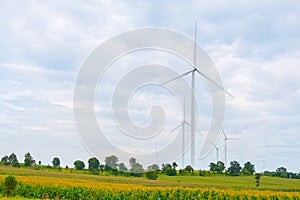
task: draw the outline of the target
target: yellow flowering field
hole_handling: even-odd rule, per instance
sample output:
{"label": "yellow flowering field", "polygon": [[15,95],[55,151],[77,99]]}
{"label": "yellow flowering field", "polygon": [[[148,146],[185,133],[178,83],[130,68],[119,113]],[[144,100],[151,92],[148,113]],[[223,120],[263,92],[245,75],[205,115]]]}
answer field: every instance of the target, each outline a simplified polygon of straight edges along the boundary
{"label": "yellow flowering field", "polygon": [[[120,199],[119,197],[130,199],[187,199],[244,199],[291,199],[300,200],[300,192],[290,192],[270,190],[248,189],[228,189],[214,188],[192,187],[183,187],[177,186],[173,187],[169,186],[147,186],[139,184],[117,183],[93,181],[94,180],[83,180],[66,178],[33,176],[15,176],[19,183],[23,184],[20,190],[20,194],[26,196],[27,193],[32,190],[36,190],[41,191],[27,196],[32,198],[41,197],[46,193],[52,193],[59,197],[64,198],[64,193],[69,195],[73,192],[75,196],[74,196],[68,197],[72,199],[77,199],[76,195],[81,192],[90,196],[92,200],[92,195],[96,195],[97,192],[101,191],[100,196],[105,197],[104,199]],[[6,175],[0,175],[0,181],[2,182]],[[77,188],[72,190],[71,188]]]}

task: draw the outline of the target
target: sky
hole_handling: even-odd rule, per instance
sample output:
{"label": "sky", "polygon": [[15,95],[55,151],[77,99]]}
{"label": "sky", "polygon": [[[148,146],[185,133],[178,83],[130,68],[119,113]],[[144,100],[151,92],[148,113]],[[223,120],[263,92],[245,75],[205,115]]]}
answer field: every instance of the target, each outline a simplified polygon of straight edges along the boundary
{"label": "sky", "polygon": [[[95,1],[3,1],[0,6],[0,109],[0,156],[16,153],[21,162],[26,152],[30,152],[36,161],[40,161],[44,164],[51,164],[53,157],[57,156],[61,159],[62,165],[72,166],[75,160],[80,159],[86,162],[93,155],[87,149],[76,129],[73,108],[73,95],[77,77],[84,62],[95,49],[105,41],[121,33],[140,28],[151,27],[164,28],[178,32],[190,38],[194,38],[194,22],[198,25],[198,43],[213,61],[223,82],[224,88],[232,94],[233,98],[226,96],[226,113],[223,127],[228,136],[236,139],[228,141],[228,160],[237,160],[242,164],[249,160],[255,164],[257,171],[272,170],[282,166],[293,172],[300,172],[300,162],[298,158],[300,151],[300,36],[300,4],[297,0],[277,1],[268,0],[258,1],[176,1]],[[102,124],[104,131],[116,133],[114,120],[109,106],[113,86],[124,73],[143,63],[172,64],[179,74],[186,70],[187,66],[181,66],[179,59],[164,52],[145,52],[135,53],[113,64],[106,74],[97,90],[95,107],[98,123]],[[149,121],[149,108],[156,104],[163,105],[167,114],[167,132],[175,127],[182,120],[178,105],[172,94],[156,86],[142,87],[132,98],[130,106],[131,118],[137,125],[146,126]],[[196,80],[199,106],[199,128],[203,134],[207,132],[211,110],[210,96],[207,91],[202,77]],[[153,147],[153,143],[130,143],[128,138],[111,137],[112,143],[128,151],[133,148],[142,150],[162,148],[177,134],[166,135],[165,132],[157,142],[158,147]],[[207,169],[210,162],[216,162],[216,151],[212,150],[208,156],[202,159],[196,159],[196,168]],[[221,135],[216,144],[219,149],[219,159],[224,162],[224,141]],[[196,154],[198,155],[202,139],[197,137]],[[119,157],[121,161],[128,165],[128,158]],[[189,83],[189,77],[184,78]],[[103,156],[100,161],[105,161]]]}

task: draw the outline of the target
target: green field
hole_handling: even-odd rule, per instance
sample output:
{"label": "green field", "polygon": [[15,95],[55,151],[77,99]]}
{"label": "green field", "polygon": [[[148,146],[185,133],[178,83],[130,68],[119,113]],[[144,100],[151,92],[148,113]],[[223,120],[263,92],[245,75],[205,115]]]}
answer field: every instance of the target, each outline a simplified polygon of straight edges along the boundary
{"label": "green field", "polygon": [[214,175],[206,177],[196,175],[192,176],[167,176],[163,174],[159,174],[158,180],[148,180],[144,177],[127,177],[119,175],[117,176],[105,174],[95,175],[89,174],[89,171],[79,171],[72,169],[63,169],[61,170],[49,168],[37,169],[21,167],[22,168],[16,168],[9,166],[0,166],[0,181],[2,182],[7,175],[14,175],[18,181],[31,185],[42,185],[53,186],[51,185],[66,187],[75,187],[79,186],[88,188],[93,187],[98,189],[103,187],[110,188],[118,188],[121,190],[143,190],[147,189],[154,191],[166,188],[166,190],[174,190],[171,188],[179,188],[191,190],[203,189],[203,188],[207,189],[231,191],[245,191],[248,195],[252,191],[265,192],[269,194],[276,193],[281,193],[295,196],[299,196],[300,192],[300,179],[286,179],[275,177],[271,177],[261,176],[261,185],[258,187],[255,186],[255,181],[254,176],[236,176]]}
{"label": "green field", "polygon": [[[129,177],[109,175],[99,175],[83,174],[82,171],[77,171],[73,169],[63,169],[62,171],[51,169],[44,169],[36,170],[29,168],[16,168],[9,166],[0,166],[0,174],[5,175],[14,174],[12,175],[27,176],[34,176],[55,177],[79,180],[89,180],[98,182],[119,183],[134,184],[138,184],[150,186],[173,186],[196,187],[208,187],[233,189],[242,188],[252,189],[256,189],[255,184],[254,176],[233,176],[215,175],[207,177],[199,176],[167,176],[161,173],[156,181],[148,180],[144,177]],[[300,179],[286,179],[275,177],[271,177],[261,176],[261,184],[259,189],[264,189],[284,191],[300,191]]]}

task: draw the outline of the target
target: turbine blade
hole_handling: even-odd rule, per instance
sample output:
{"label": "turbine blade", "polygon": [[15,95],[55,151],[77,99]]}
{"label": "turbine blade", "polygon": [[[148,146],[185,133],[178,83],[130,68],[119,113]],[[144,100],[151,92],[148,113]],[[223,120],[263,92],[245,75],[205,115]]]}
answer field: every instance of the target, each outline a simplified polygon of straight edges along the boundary
{"label": "turbine blade", "polygon": [[239,140],[241,138],[227,138],[227,140]]}
{"label": "turbine blade", "polygon": [[173,132],[182,126],[182,124],[179,125],[170,131],[169,133],[172,133]]}
{"label": "turbine blade", "polygon": [[211,82],[217,87],[223,91],[231,97],[233,97],[233,95],[232,95],[222,87],[215,82],[203,73],[199,71],[199,70],[195,68],[196,71],[201,75]]}
{"label": "turbine blade", "polygon": [[225,133],[223,128],[221,128],[223,134],[225,139],[228,139]]}
{"label": "turbine blade", "polygon": [[161,84],[162,85],[164,85],[175,80],[179,78],[187,75],[195,70],[196,69],[193,69],[185,73],[183,73],[183,74],[173,78]]}
{"label": "turbine blade", "polygon": [[190,127],[192,126],[187,122],[185,121],[184,123],[188,125]]}
{"label": "turbine blade", "polygon": [[205,135],[198,130],[194,130],[202,136],[203,136]]}

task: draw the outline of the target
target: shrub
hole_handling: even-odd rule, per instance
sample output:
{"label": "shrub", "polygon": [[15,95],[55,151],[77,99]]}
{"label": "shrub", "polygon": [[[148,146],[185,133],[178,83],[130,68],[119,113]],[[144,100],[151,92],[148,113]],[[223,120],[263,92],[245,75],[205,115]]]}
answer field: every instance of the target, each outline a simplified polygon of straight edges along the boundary
{"label": "shrub", "polygon": [[11,175],[10,175],[6,177],[4,181],[4,183],[3,192],[4,196],[12,196],[15,189],[17,185],[17,181],[15,177]]}
{"label": "shrub", "polygon": [[155,180],[159,177],[158,176],[155,171],[151,170],[152,171],[147,171],[146,174],[146,178],[150,180]]}
{"label": "shrub", "polygon": [[258,187],[260,184],[260,180],[261,174],[260,173],[256,173],[255,176],[256,183],[256,187]]}
{"label": "shrub", "polygon": [[176,169],[170,168],[169,168],[166,170],[166,174],[169,176],[176,176],[177,174]]}

